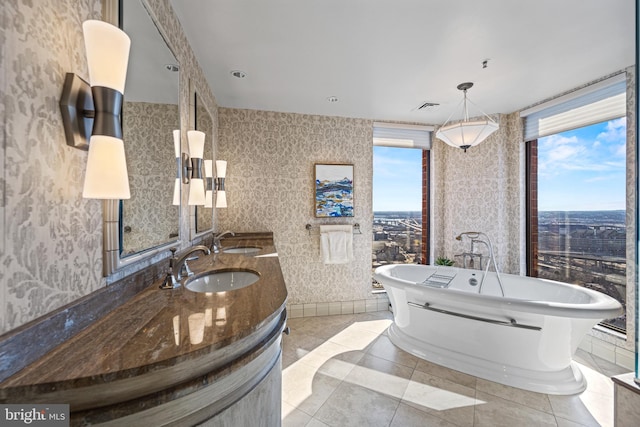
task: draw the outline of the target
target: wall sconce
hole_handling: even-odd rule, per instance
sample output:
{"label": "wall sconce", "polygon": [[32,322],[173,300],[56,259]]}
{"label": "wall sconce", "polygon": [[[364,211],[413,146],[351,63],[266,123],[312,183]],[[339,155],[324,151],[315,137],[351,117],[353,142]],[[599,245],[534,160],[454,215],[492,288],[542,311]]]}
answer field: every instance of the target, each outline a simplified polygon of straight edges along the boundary
{"label": "wall sconce", "polygon": [[205,186],[205,201],[204,208],[213,208],[213,160],[204,160],[205,177],[206,181]]}
{"label": "wall sconce", "polygon": [[[183,182],[189,185],[189,190],[188,205],[205,205],[205,192],[204,181],[202,173],[202,167],[204,150],[205,136],[204,132],[193,130],[187,132],[190,156],[185,153],[182,154]],[[189,166],[189,158],[191,164]]]}
{"label": "wall sconce", "polygon": [[227,204],[225,186],[225,180],[226,174],[227,162],[223,160],[216,160],[216,167],[217,177],[215,181],[216,201],[216,208],[227,208]]}
{"label": "wall sconce", "polygon": [[89,151],[83,189],[83,197],[97,199],[130,199],[130,194],[128,177],[120,120],[130,45],[130,39],[121,29],[102,21],[90,20],[83,23],[83,29],[90,80],[90,84],[71,72],[66,75],[60,103],[67,144],[76,148]]}
{"label": "wall sconce", "polygon": [[181,152],[180,129],[173,131],[174,148],[175,152],[176,160],[176,176],[174,186],[173,196],[173,200],[172,204],[175,206],[179,206],[181,201],[180,192],[180,156]]}

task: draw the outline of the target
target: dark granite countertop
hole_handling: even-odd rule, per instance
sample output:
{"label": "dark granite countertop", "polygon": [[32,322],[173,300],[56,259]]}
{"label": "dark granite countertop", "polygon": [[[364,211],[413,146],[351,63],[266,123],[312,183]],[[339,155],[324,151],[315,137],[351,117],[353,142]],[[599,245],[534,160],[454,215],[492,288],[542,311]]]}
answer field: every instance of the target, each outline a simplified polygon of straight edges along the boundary
{"label": "dark granite countertop", "polygon": [[53,397],[62,403],[72,403],[72,409],[86,409],[101,405],[117,403],[171,387],[215,370],[237,366],[237,360],[255,350],[275,328],[282,326],[287,293],[279,262],[271,233],[247,233],[223,239],[222,247],[254,246],[261,248],[260,252],[250,255],[220,253],[207,256],[197,253],[200,258],[189,263],[194,273],[235,268],[251,270],[259,273],[260,279],[253,285],[232,291],[208,294],[192,292],[183,286],[170,290],[159,290],[160,281],[153,284],[116,309],[27,367],[0,384],[0,403],[52,402]]}

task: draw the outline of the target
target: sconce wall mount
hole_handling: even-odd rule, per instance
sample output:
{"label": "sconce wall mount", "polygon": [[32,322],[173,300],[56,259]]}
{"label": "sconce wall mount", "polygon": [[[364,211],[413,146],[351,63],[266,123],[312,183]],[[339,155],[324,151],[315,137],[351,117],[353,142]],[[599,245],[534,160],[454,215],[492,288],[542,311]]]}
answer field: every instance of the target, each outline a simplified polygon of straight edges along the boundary
{"label": "sconce wall mount", "polygon": [[123,94],[111,88],[97,86],[91,87],[89,83],[74,73],[66,73],[60,104],[67,145],[87,151],[89,147],[89,140],[92,135],[102,135],[122,139],[122,129],[120,123],[120,117],[123,101]]}

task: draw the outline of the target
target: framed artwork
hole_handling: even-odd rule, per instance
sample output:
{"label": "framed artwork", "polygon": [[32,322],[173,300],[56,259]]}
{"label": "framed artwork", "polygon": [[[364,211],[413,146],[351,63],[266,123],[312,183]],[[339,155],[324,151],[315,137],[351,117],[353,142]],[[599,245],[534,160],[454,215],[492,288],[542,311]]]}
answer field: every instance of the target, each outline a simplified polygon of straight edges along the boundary
{"label": "framed artwork", "polygon": [[331,217],[353,217],[353,184],[354,168],[353,164],[315,164],[315,216],[320,218]]}

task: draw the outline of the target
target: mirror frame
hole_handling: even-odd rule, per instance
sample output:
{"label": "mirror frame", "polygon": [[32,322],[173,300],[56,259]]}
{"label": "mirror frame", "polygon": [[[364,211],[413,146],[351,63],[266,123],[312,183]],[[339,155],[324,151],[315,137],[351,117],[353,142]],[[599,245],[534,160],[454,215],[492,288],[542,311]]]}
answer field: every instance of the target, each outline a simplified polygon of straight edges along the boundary
{"label": "mirror frame", "polygon": [[[163,252],[169,253],[169,247],[180,247],[182,239],[181,225],[182,207],[180,206],[178,225],[178,235],[176,239],[160,245],[125,257],[121,257],[120,236],[120,200],[103,200],[103,276],[108,277],[127,267],[151,258]],[[121,28],[121,17],[122,11],[121,4],[122,0],[102,0],[102,20]],[[169,50],[175,52],[164,32],[159,26],[153,15],[149,13],[149,17],[164,40]],[[148,13],[150,9],[147,0],[139,0]],[[180,114],[181,144],[182,148],[182,114]],[[179,112],[182,107],[179,94]],[[181,76],[179,86],[183,80]],[[183,190],[181,186],[181,194]]]}
{"label": "mirror frame", "polygon": [[[202,131],[206,134],[205,142],[208,138],[210,146],[213,164],[214,180],[215,182],[215,164],[216,154],[215,150],[216,124],[211,110],[202,97],[197,95],[199,92],[196,86],[190,78],[189,83],[189,128]],[[215,205],[211,208],[204,208],[201,206],[194,206],[193,209],[191,224],[191,238],[192,240],[210,233],[214,230],[215,217]],[[197,128],[197,120],[198,114],[196,109],[200,106],[206,110],[212,122],[212,128],[208,131]],[[211,227],[204,230],[198,230],[198,208],[211,209]],[[214,193],[214,201],[215,199],[215,191]]]}

